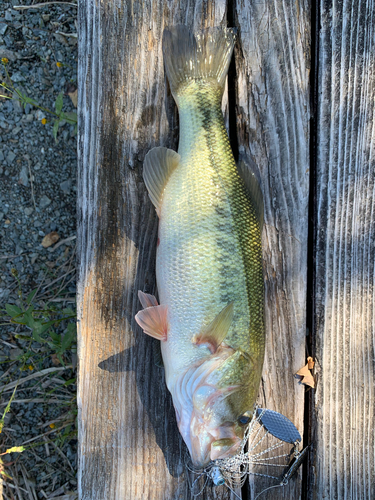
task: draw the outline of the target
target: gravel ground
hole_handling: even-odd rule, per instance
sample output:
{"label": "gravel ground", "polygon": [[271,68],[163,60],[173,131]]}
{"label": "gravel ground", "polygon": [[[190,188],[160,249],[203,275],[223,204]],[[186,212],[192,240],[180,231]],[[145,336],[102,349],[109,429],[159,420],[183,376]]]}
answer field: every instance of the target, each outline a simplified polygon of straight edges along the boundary
{"label": "gravel ground", "polygon": [[[5,304],[20,304],[19,287],[14,275],[18,275],[24,296],[39,286],[35,301],[40,308],[51,302],[56,308],[75,307],[76,163],[77,165],[75,126],[66,124],[59,128],[56,144],[53,135],[53,116],[28,104],[25,109],[17,99],[0,99],[0,308],[4,309]],[[14,389],[8,387],[4,392],[4,385],[34,374],[36,378],[21,383],[14,398],[25,402],[13,402],[5,420],[1,443],[1,452],[30,440],[36,446],[21,453],[2,455],[6,473],[13,478],[4,481],[4,498],[26,499],[51,498],[75,499],[76,481],[76,440],[69,435],[63,439],[63,431],[55,432],[54,428],[74,429],[75,365],[75,354],[70,351],[64,354],[64,363],[73,363],[73,369],[64,368],[48,349],[34,341],[28,349],[29,341],[16,338],[15,334],[28,334],[23,326],[6,325],[1,320],[0,333],[0,365],[1,415]],[[8,58],[6,67],[16,88],[46,108],[53,110],[55,101],[60,92],[64,92],[64,111],[74,111],[74,104],[68,93],[75,93],[77,77],[77,38],[66,35],[76,33],[76,8],[66,5],[52,5],[38,9],[14,10],[16,5],[32,5],[30,1],[17,0],[11,3],[0,1],[0,58]],[[43,238],[52,232],[58,234],[59,242],[46,248],[41,245]],[[20,372],[22,357],[27,351],[31,357],[27,369]],[[63,322],[55,328],[58,333],[66,329],[67,323]],[[2,66],[2,82],[7,80]],[[52,390],[48,402],[45,394]],[[56,372],[45,371],[56,367]],[[29,401],[36,398],[43,401]]]}

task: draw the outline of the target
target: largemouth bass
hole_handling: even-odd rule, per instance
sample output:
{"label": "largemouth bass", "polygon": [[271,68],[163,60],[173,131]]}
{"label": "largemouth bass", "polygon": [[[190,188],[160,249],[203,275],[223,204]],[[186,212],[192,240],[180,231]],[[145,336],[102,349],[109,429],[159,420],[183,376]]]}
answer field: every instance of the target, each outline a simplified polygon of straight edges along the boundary
{"label": "largemouth bass", "polygon": [[246,424],[250,421],[258,392],[264,356],[264,287],[262,266],[261,235],[263,220],[263,201],[256,175],[242,163],[237,169],[224,124],[221,105],[225,82],[236,36],[232,29],[214,28],[194,33],[184,26],[177,26],[163,31],[163,52],[166,71],[172,93],[179,109],[180,133],[178,153],[163,147],[153,149],[146,155],[143,174],[146,186],[159,217],[159,233],[156,263],[156,273],[160,304],[152,296],[139,291],[139,297],[144,309],[136,315],[136,320],[146,333],[160,340],[167,386],[172,395],[179,428],[195,465],[204,466],[212,460],[221,459],[234,455],[239,449]]}

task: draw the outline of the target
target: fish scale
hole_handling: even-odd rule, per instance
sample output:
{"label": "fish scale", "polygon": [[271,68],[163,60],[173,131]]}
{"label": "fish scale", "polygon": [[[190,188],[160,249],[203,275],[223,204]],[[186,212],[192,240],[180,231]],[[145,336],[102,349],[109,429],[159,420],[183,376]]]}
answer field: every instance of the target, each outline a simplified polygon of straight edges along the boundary
{"label": "fish scale", "polygon": [[159,306],[155,298],[141,292],[140,297],[144,310],[137,314],[136,319],[146,333],[160,339],[167,386],[172,394],[179,429],[197,466],[235,453],[244,435],[240,417],[252,412],[258,391],[264,355],[264,291],[261,244],[262,216],[259,206],[262,201],[261,192],[255,176],[243,170],[241,176],[235,162],[222,116],[221,103],[226,75],[234,43],[234,33],[230,29],[216,28],[193,34],[183,25],[165,31],[163,39],[164,61],[172,93],[178,106],[180,122],[180,138],[178,154],[165,148],[155,148],[146,155],[144,167],[144,180],[159,217],[159,234],[156,261],[156,275],[160,301]]}
{"label": "fish scale", "polygon": [[[191,343],[192,338],[204,325],[208,318],[213,318],[227,303],[236,298],[233,324],[225,341],[233,347],[239,347],[256,359],[264,346],[263,301],[263,277],[260,238],[260,228],[243,182],[238,173],[230,146],[221,111],[221,92],[209,82],[190,82],[178,98],[180,122],[180,142],[178,151],[181,156],[180,165],[172,175],[165,189],[159,229],[160,242],[157,258],[157,278],[161,303],[169,303],[172,312],[176,300],[178,330],[174,336],[173,327],[167,344],[178,343],[173,350],[173,354],[181,353],[181,337],[187,340],[185,347],[190,353],[174,361],[176,372],[180,371],[185,360],[189,363],[201,355]],[[196,316],[196,320],[192,325],[191,318],[192,310]]]}

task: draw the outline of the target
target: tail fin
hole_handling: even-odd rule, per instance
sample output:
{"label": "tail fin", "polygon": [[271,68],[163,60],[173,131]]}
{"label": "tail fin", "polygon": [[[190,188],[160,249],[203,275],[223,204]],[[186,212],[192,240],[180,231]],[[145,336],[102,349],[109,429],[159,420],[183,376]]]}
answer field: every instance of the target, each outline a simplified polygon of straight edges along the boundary
{"label": "tail fin", "polygon": [[231,28],[216,27],[194,32],[190,31],[188,27],[183,25],[179,25],[164,29],[163,36],[163,53],[165,66],[167,75],[173,95],[176,95],[180,86],[186,83],[190,80],[203,80],[212,79],[217,81],[220,87],[224,88],[225,78],[227,74],[232,53],[235,41],[235,30]]}

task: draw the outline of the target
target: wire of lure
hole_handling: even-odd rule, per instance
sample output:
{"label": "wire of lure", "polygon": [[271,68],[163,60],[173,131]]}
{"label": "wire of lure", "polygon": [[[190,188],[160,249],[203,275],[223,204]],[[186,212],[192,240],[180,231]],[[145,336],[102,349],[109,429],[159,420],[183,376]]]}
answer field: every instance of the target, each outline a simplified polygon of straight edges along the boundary
{"label": "wire of lure", "polygon": [[271,489],[275,488],[279,488],[287,485],[292,476],[296,473],[298,469],[301,465],[307,454],[309,448],[309,444],[301,451],[295,450],[294,457],[287,470],[282,477],[280,484],[274,485],[267,488],[263,490],[256,496],[254,500],[257,500],[262,494]]}
{"label": "wire of lure", "polygon": [[[266,491],[272,488],[285,486],[297,471],[307,453],[308,447],[299,452],[298,449],[301,439],[299,432],[291,421],[281,414],[270,410],[257,407],[254,412],[252,419],[245,431],[243,439],[240,446],[240,450],[235,456],[224,459],[213,460],[206,468],[197,470],[187,465],[190,471],[198,475],[192,485],[192,490],[202,476],[205,476],[205,483],[198,493],[191,492],[195,498],[203,491],[209,478],[215,486],[225,485],[236,497],[240,498],[233,488],[241,488],[249,474],[264,477],[280,481],[280,474],[274,475],[252,471],[253,467],[262,466],[277,468],[281,467],[285,469],[285,464],[274,463],[274,460],[288,457],[292,454],[293,458],[282,477],[280,483],[263,490],[257,495],[256,499]],[[268,456],[281,447],[286,443],[293,444],[292,452]],[[279,441],[266,448],[262,447],[269,436],[273,436]]]}

